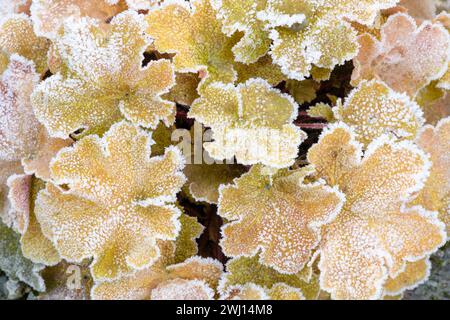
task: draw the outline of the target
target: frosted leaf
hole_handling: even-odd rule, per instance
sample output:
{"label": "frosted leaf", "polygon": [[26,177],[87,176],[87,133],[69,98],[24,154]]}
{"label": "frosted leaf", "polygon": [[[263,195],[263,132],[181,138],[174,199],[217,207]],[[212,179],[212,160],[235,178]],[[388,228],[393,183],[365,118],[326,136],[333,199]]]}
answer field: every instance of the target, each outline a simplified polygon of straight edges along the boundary
{"label": "frosted leaf", "polygon": [[171,88],[170,92],[163,96],[164,99],[186,106],[190,106],[195,99],[199,97],[197,90],[198,85],[199,87],[200,80],[196,74],[192,73],[176,73],[175,80],[175,87]]}
{"label": "frosted leaf", "polygon": [[221,245],[225,254],[232,257],[245,256],[253,256],[260,251],[260,262],[283,273],[296,273],[302,270],[311,257],[312,250],[316,248],[321,238],[320,230],[322,226],[331,222],[342,207],[343,197],[341,193],[327,186],[320,182],[307,184],[303,180],[308,173],[301,169],[293,171],[283,169],[272,175],[265,174],[265,168],[258,165],[251,168],[249,172],[236,179],[233,185],[221,186],[218,208],[218,214],[229,222],[222,227],[222,236]]}
{"label": "frosted leaf", "polygon": [[93,281],[90,272],[89,268],[85,262],[81,264],[70,264],[63,260],[55,266],[46,268],[42,273],[42,277],[44,278],[46,285],[46,291],[37,296],[37,300],[89,300],[90,290],[93,285]]}
{"label": "frosted leaf", "polygon": [[[450,31],[450,15],[447,11],[442,11],[433,21],[433,22],[442,24],[446,29],[449,33]],[[439,80],[437,87],[442,88],[440,89],[450,90],[450,62],[449,62],[447,70],[443,76]]]}
{"label": "frosted leaf", "polygon": [[188,2],[180,0],[166,1],[159,6],[151,9],[146,17],[148,24],[147,32],[154,40],[154,46],[160,52],[175,53],[173,61],[177,72],[206,72],[208,81],[214,81],[233,82],[236,77],[236,72],[233,67],[234,59],[231,49],[237,41],[233,38],[227,37],[221,30],[221,23],[216,20],[214,10],[211,6],[209,0],[196,0]]}
{"label": "frosted leaf", "polygon": [[126,9],[126,7],[123,3],[111,4],[111,1],[107,0],[99,0],[95,1],[89,0],[36,0],[32,2],[31,9],[31,15],[36,33],[41,36],[53,39],[57,38],[59,29],[69,17],[77,19],[84,17],[90,17],[105,22],[110,18],[122,11]]}
{"label": "frosted leaf", "polygon": [[167,93],[174,83],[174,74],[173,67],[169,60],[152,61],[142,68],[143,53],[150,41],[144,32],[146,25],[144,17],[133,11],[126,11],[114,17],[105,30],[96,20],[85,18],[78,20],[68,19],[54,43],[56,49],[62,60],[62,67],[60,73],[48,78],[37,87],[32,96],[32,103],[37,117],[47,128],[51,136],[64,138],[80,129],[85,129],[85,133],[103,133],[113,123],[124,117],[135,124],[155,128],[161,119],[168,125],[174,121],[174,103],[161,99],[161,95]]}
{"label": "frosted leaf", "polygon": [[208,203],[217,204],[219,197],[219,185],[231,183],[233,179],[245,172],[244,167],[239,165],[215,164],[192,164],[186,166],[184,172],[188,180],[188,189],[190,194],[194,199],[196,201],[204,201]]}
{"label": "frosted leaf", "polygon": [[43,74],[47,69],[47,54],[49,46],[48,40],[42,37],[38,37],[34,32],[31,19],[26,14],[13,14],[0,18],[0,49],[11,55],[15,53],[35,63],[37,72]]}
{"label": "frosted leaf", "polygon": [[267,0],[246,1],[224,0],[211,0],[212,5],[216,11],[216,16],[222,23],[222,31],[230,37],[237,32],[242,32],[243,36],[239,40],[232,48],[236,61],[247,64],[255,62],[269,51],[271,41],[269,37],[269,32],[265,26],[265,23],[257,18],[258,13],[266,8]]}
{"label": "frosted leaf", "polygon": [[23,257],[20,247],[19,235],[2,223],[0,221],[0,269],[11,279],[23,282],[30,286],[37,291],[45,291],[45,284],[39,272],[45,267],[43,265],[35,264]]}
{"label": "frosted leaf", "polygon": [[39,123],[34,116],[29,97],[33,89],[40,79],[34,68],[34,64],[20,56],[14,54],[10,58],[8,66],[1,76],[0,83],[0,160],[16,161],[30,154],[36,147],[36,138],[39,128]]}
{"label": "frosted leaf", "polygon": [[199,280],[172,279],[162,283],[152,290],[150,298],[152,300],[214,300],[214,290],[210,288],[206,282]]}
{"label": "frosted leaf", "polygon": [[316,22],[312,23],[301,32],[295,32],[290,28],[280,27],[271,31],[270,36],[273,42],[271,53],[274,62],[280,65],[283,71],[290,79],[303,80],[311,74],[311,69],[313,64],[323,68],[329,69],[335,66],[353,58],[357,53],[358,47],[356,43],[356,32],[348,22],[331,17],[326,19],[316,18]]}
{"label": "frosted leaf", "polygon": [[368,34],[360,35],[359,42],[361,48],[358,55],[354,60],[355,68],[352,75],[352,84],[355,86],[365,79],[369,80],[375,78],[382,80],[394,90],[400,92],[405,92],[413,98],[419,90],[434,80],[441,78],[446,71],[449,63],[450,36],[440,23],[425,22],[418,27],[411,17],[400,12],[390,17],[381,29],[381,41]]}
{"label": "frosted leaf", "polygon": [[428,258],[427,258],[416,261],[407,263],[404,271],[395,277],[387,280],[384,286],[385,295],[397,295],[402,293],[406,290],[410,290],[425,282],[428,278],[430,273],[431,264]]}
{"label": "frosted leaf", "polygon": [[51,241],[44,236],[39,223],[36,219],[34,211],[34,204],[38,192],[45,187],[43,182],[29,175],[13,175],[8,180],[9,193],[8,198],[9,198],[14,216],[11,222],[14,227],[20,234],[20,243],[22,252],[25,258],[29,259],[35,263],[47,265],[56,265],[60,260],[59,255]]}
{"label": "frosted leaf", "polygon": [[231,84],[214,83],[204,88],[200,98],[192,104],[189,115],[212,129],[212,138],[214,142],[204,143],[204,147],[211,157],[218,160],[230,159],[235,156],[238,163],[247,165],[259,163],[275,167],[284,167],[292,165],[297,155],[299,145],[307,135],[292,123],[297,115],[297,105],[290,96],[281,93],[277,90],[272,88],[267,82],[261,79],[250,79],[246,83],[235,86]]}
{"label": "frosted leaf", "polygon": [[[126,0],[127,7],[133,10],[139,11],[140,10],[148,10],[155,6],[159,3],[163,1],[161,0]],[[112,0],[118,2],[120,1],[118,0]],[[112,1],[110,0],[109,0],[110,2]]]}
{"label": "frosted leaf", "polygon": [[305,300],[305,298],[301,290],[294,288],[282,283],[278,283],[280,284],[275,284],[269,291],[269,297],[273,300]]}
{"label": "frosted leaf", "polygon": [[192,257],[182,263],[166,266],[170,259],[161,259],[155,263],[152,267],[139,271],[133,275],[120,278],[111,282],[101,282],[96,284],[92,291],[91,297],[94,299],[114,299],[135,300],[150,299],[153,291],[159,285],[170,280],[196,280],[205,281],[210,288],[216,288],[219,279],[222,273],[223,266],[217,261],[209,258]]}
{"label": "frosted leaf", "polygon": [[279,291],[281,284],[300,291],[303,296],[307,299],[317,299],[320,290],[316,275],[310,277],[308,267],[298,273],[292,275],[279,273],[275,270],[260,263],[257,255],[253,257],[240,257],[232,259],[228,262],[226,268],[227,272],[223,276],[219,284],[218,290],[223,295],[229,294],[237,286],[244,286],[250,283],[270,290]]}
{"label": "frosted leaf", "polygon": [[319,177],[324,177],[329,184],[338,186],[345,194],[346,201],[341,212],[333,222],[325,227],[323,232],[324,236],[320,246],[320,259],[319,263],[321,288],[331,293],[332,299],[381,299],[383,286],[388,277],[395,277],[403,271],[407,262],[415,261],[426,257],[445,242],[444,226],[437,218],[435,213],[427,211],[420,207],[404,209],[404,201],[421,188],[428,174],[430,164],[424,153],[409,141],[395,142],[383,136],[371,143],[362,159],[362,145],[356,143],[355,134],[343,124],[336,124],[324,132],[316,145],[311,148],[308,154],[308,160],[316,167]]}
{"label": "frosted leaf", "polygon": [[419,192],[411,204],[423,206],[427,210],[439,212],[439,217],[446,225],[448,235],[450,235],[450,144],[450,116],[439,121],[435,127],[428,125],[422,128],[415,142],[426,152],[430,155],[432,164],[429,177],[426,181],[424,186]]}
{"label": "frosted leaf", "polygon": [[268,294],[266,289],[258,285],[251,283],[247,283],[243,285],[235,285],[228,288],[227,292],[223,294],[220,298],[220,300],[268,300],[269,298]]}
{"label": "frosted leaf", "polygon": [[248,283],[244,285],[237,285],[230,288],[228,294],[222,297],[221,296],[221,300],[285,300],[305,300],[301,290],[294,288],[282,283],[275,284],[271,289],[267,289],[252,283]]}
{"label": "frosted leaf", "polygon": [[418,131],[424,122],[423,114],[419,106],[405,94],[400,94],[392,90],[383,82],[376,80],[362,82],[359,87],[353,90],[347,98],[343,106],[335,108],[335,114],[336,118],[342,121],[354,129],[358,139],[362,143],[367,146],[370,142],[384,134],[396,139],[401,140],[406,139],[410,140],[414,139]]}
{"label": "frosted leaf", "polygon": [[331,123],[332,122],[336,121],[332,108],[327,104],[323,103],[319,103],[315,105],[310,107],[307,111],[308,115],[311,117],[317,117],[322,118]]}
{"label": "frosted leaf", "polygon": [[39,192],[36,202],[35,213],[45,236],[51,240],[62,257],[70,262],[79,262],[86,258],[95,257],[91,267],[94,279],[112,279],[150,265],[159,258],[159,249],[155,240],[174,240],[178,235],[180,228],[179,216],[181,211],[173,205],[177,193],[186,180],[181,171],[185,161],[179,150],[173,147],[167,148],[164,156],[150,158],[150,146],[152,142],[149,134],[123,121],[112,126],[102,139],[94,135],[83,138],[72,147],[61,150],[51,164],[52,181],[57,184],[67,185],[68,191],[63,191],[58,187],[49,182],[46,189]]}
{"label": "frosted leaf", "polygon": [[36,140],[36,147],[34,151],[30,153],[27,157],[22,158],[22,163],[24,170],[27,174],[33,174],[37,177],[44,180],[48,180],[50,177],[50,163],[54,156],[63,148],[69,146],[73,143],[73,140],[69,138],[67,139],[53,138],[49,136],[47,130],[41,125],[39,125],[39,131],[36,137],[33,138]]}
{"label": "frosted leaf", "polygon": [[[303,80],[311,74],[313,65],[323,69],[332,69],[337,65],[342,64],[356,56],[358,52],[358,46],[356,42],[357,32],[348,21],[352,21],[369,26],[373,24],[379,11],[392,7],[396,4],[397,0],[385,0],[381,1],[367,0],[362,1],[348,0],[339,1],[329,0],[321,1],[310,0],[294,2],[304,8],[300,13],[306,16],[305,22],[290,26],[280,26],[272,29],[269,36],[273,41],[270,53],[276,63],[280,65],[284,73],[292,79]],[[284,4],[280,1],[272,1],[275,3]],[[291,12],[290,17],[295,17]]]}
{"label": "frosted leaf", "polygon": [[0,19],[5,16],[10,14],[19,13],[28,13],[30,8],[31,0],[0,0]]}

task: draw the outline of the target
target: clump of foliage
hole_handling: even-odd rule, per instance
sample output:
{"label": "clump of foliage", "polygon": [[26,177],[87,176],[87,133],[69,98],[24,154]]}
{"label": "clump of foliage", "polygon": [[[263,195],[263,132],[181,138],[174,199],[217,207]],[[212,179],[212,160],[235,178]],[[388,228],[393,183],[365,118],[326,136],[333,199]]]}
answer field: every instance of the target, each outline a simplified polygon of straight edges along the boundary
{"label": "clump of foliage", "polygon": [[10,0],[0,8],[0,299],[278,299],[282,300],[448,298],[448,248],[446,244],[450,230],[450,16],[438,0],[97,0]]}

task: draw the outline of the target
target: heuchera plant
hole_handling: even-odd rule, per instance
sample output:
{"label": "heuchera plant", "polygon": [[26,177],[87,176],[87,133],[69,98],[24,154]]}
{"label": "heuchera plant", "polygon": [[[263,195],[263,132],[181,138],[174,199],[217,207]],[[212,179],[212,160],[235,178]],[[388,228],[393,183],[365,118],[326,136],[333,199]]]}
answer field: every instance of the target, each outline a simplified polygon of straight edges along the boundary
{"label": "heuchera plant", "polygon": [[50,299],[310,300],[317,299],[405,299],[419,286],[425,289],[431,273],[436,282],[435,252],[444,250],[450,231],[450,16],[441,2],[430,0],[183,0],[0,0],[0,297]]}

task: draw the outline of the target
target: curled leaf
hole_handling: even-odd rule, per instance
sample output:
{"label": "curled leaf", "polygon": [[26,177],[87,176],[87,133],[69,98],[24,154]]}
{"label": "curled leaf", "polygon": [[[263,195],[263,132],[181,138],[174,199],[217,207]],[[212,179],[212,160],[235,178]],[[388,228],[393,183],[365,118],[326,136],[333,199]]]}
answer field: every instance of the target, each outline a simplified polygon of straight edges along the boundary
{"label": "curled leaf", "polygon": [[45,187],[44,182],[29,175],[13,175],[8,180],[9,193],[8,197],[11,204],[11,210],[14,217],[11,222],[14,227],[20,234],[20,239],[21,249],[24,256],[34,262],[46,265],[56,265],[60,260],[59,255],[51,241],[43,235],[40,224],[36,219],[34,211],[34,205],[38,192]]}

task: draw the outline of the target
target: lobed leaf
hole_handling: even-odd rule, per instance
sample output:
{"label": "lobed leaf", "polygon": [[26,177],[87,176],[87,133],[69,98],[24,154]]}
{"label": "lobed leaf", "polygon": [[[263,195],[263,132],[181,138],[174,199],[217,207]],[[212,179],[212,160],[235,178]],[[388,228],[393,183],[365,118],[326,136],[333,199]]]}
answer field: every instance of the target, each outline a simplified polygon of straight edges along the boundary
{"label": "lobed leaf", "polygon": [[368,81],[364,81],[355,89],[350,94],[347,98],[344,105],[334,109],[336,118],[342,121],[354,129],[358,139],[362,143],[367,146],[371,142],[382,135],[387,135],[398,140],[413,140],[420,128],[424,124],[423,113],[420,107],[405,94],[400,94],[392,90],[383,82],[376,80]]}
{"label": "lobed leaf", "polygon": [[282,94],[277,90],[272,88],[264,79],[250,79],[246,83],[235,86],[231,84],[214,83],[204,88],[200,98],[195,101],[191,107],[189,115],[212,129],[212,138],[215,142],[208,142],[203,145],[212,158],[219,160],[231,159],[234,155],[238,163],[247,165],[259,163],[275,167],[285,167],[294,163],[298,150],[298,146],[305,138],[305,133],[292,124],[297,114],[297,106],[290,96]]}
{"label": "lobed leaf", "polygon": [[394,278],[405,270],[406,264],[426,257],[443,244],[446,237],[443,224],[438,220],[435,214],[420,207],[404,208],[405,201],[421,188],[428,174],[430,164],[425,154],[413,144],[407,141],[397,143],[384,136],[371,143],[361,159],[362,146],[356,142],[355,134],[346,126],[341,123],[332,126],[322,134],[318,143],[311,148],[308,154],[308,160],[316,167],[319,177],[323,177],[331,185],[337,186],[344,192],[346,199],[343,209],[334,221],[325,227],[323,239],[320,246],[320,259],[319,263],[321,288],[329,292],[334,299],[372,299],[381,298],[384,284],[388,277]]}
{"label": "lobed leaf", "polygon": [[[91,268],[94,279],[112,279],[149,266],[157,260],[160,254],[156,240],[174,240],[180,231],[180,210],[174,206],[175,196],[186,180],[181,171],[184,165],[182,156],[177,148],[167,148],[164,156],[150,158],[151,139],[149,135],[134,126],[123,121],[111,127],[102,139],[94,135],[83,138],[72,147],[61,150],[51,164],[52,183],[48,183],[46,189],[39,192],[36,202],[35,213],[45,236],[51,240],[62,257],[70,262],[79,262],[86,258],[95,257]],[[64,191],[53,183],[67,186],[68,190]]]}
{"label": "lobed leaf", "polygon": [[232,257],[247,256],[252,256],[260,252],[260,262],[282,273],[296,273],[303,269],[311,257],[312,250],[316,248],[321,238],[321,227],[331,222],[340,210],[344,199],[342,194],[320,182],[308,184],[304,182],[305,176],[309,174],[302,169],[291,171],[284,169],[272,175],[266,174],[264,168],[260,166],[253,166],[249,172],[236,179],[234,184],[221,187],[218,208],[218,214],[229,221],[222,228],[223,237],[220,243],[225,254]]}
{"label": "lobed leaf", "polygon": [[59,37],[55,40],[54,45],[62,61],[61,71],[38,85],[31,98],[36,117],[46,126],[51,136],[63,138],[78,130],[85,130],[84,134],[105,132],[111,124],[123,118],[141,126],[155,128],[161,119],[168,126],[174,121],[174,103],[160,98],[173,86],[175,77],[172,64],[167,60],[152,61],[142,68],[143,53],[150,41],[144,31],[146,27],[144,17],[133,11],[126,11],[114,17],[105,30],[95,19],[83,18],[79,20],[68,19],[60,31]]}
{"label": "lobed leaf", "polygon": [[47,69],[47,53],[49,48],[49,44],[48,40],[35,34],[32,21],[26,14],[22,13],[20,14],[12,14],[0,18],[0,49],[4,51],[10,55],[17,54],[35,63],[36,69],[39,74],[44,74]]}

